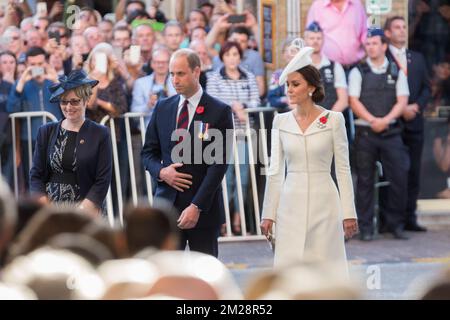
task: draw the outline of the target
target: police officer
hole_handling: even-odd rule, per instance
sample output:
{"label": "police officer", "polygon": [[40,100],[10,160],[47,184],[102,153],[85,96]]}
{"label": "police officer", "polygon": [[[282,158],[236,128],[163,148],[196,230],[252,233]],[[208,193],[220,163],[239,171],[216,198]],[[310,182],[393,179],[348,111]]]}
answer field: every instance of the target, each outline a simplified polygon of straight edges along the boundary
{"label": "police officer", "polygon": [[355,120],[356,130],[355,145],[357,181],[356,206],[359,221],[361,241],[369,241],[373,239],[374,193],[375,163],[379,160],[383,167],[385,176],[389,183],[386,202],[386,213],[385,217],[387,230],[392,233],[395,239],[409,239],[403,232],[406,214],[407,184],[407,175],[409,167],[409,157],[401,136],[401,128],[399,120],[405,109],[408,101],[409,91],[406,75],[395,63],[389,62],[386,56],[387,44],[383,31],[378,28],[368,30],[365,47],[368,58],[350,71],[349,86],[350,106],[359,119]]}
{"label": "police officer", "polygon": [[322,49],[324,41],[323,32],[320,26],[317,22],[312,22],[307,28],[305,32],[305,41],[306,45],[312,47],[314,50],[312,57],[313,65],[320,71],[325,91],[325,98],[320,105],[329,110],[341,112],[345,110],[348,106],[347,82],[344,70],[341,64],[337,62],[331,61],[322,53]]}
{"label": "police officer", "polygon": [[431,94],[430,85],[425,60],[422,54],[405,48],[408,35],[405,19],[400,16],[394,16],[387,19],[384,28],[386,35],[389,40],[389,49],[386,54],[389,60],[397,64],[398,68],[404,71],[407,76],[410,94],[408,104],[402,116],[402,121],[404,125],[404,129],[402,134],[403,142],[407,146],[410,159],[410,169],[408,173],[408,184],[406,218],[405,230],[412,231],[423,232],[427,229],[417,223],[416,209],[416,205],[419,193],[421,159],[424,137],[424,123],[423,112],[426,107]]}

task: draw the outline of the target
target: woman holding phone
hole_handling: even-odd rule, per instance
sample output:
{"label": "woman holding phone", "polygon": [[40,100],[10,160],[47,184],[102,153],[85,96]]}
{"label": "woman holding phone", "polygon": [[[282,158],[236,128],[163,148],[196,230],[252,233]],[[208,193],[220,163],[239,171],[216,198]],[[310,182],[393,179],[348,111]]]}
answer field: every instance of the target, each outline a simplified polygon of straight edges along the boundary
{"label": "woman holding phone", "polygon": [[85,64],[85,70],[91,77],[99,82],[98,86],[93,89],[93,94],[88,104],[87,116],[94,121],[99,122],[107,115],[112,117],[116,117],[128,111],[127,96],[124,79],[116,72],[118,66],[118,62],[113,50],[112,46],[106,43],[99,43],[90,53]]}

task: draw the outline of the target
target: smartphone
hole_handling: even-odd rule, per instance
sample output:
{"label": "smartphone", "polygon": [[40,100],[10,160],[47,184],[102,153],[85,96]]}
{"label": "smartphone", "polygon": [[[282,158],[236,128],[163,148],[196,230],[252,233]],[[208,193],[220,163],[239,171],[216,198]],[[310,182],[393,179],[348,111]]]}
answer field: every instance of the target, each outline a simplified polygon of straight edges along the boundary
{"label": "smartphone", "polygon": [[227,20],[228,22],[233,24],[238,23],[245,23],[246,19],[246,15],[242,14],[241,15],[237,14],[233,15],[230,15]]}
{"label": "smartphone", "polygon": [[123,57],[123,49],[120,47],[113,47],[113,50],[115,55],[118,59],[122,59]]}
{"label": "smartphone", "polygon": [[107,72],[107,57],[106,53],[102,52],[99,52],[95,54],[95,70],[102,74],[106,74]]}
{"label": "smartphone", "polygon": [[45,2],[38,2],[37,5],[37,16],[39,17],[43,17],[47,16],[48,11],[47,10],[47,3]]}
{"label": "smartphone", "polygon": [[60,35],[58,31],[49,31],[48,34],[48,38],[51,39],[55,39],[57,44],[60,45]]}
{"label": "smartphone", "polygon": [[131,45],[130,48],[130,61],[132,65],[136,65],[139,63],[141,54],[141,47],[138,45]]}
{"label": "smartphone", "polygon": [[39,76],[45,75],[44,74],[44,68],[42,67],[32,67],[31,72],[32,77],[35,78]]}

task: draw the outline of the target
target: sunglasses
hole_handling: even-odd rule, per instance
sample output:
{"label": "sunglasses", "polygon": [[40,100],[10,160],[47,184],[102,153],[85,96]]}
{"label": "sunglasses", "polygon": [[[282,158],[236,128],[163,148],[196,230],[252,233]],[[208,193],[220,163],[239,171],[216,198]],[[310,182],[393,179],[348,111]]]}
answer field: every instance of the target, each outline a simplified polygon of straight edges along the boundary
{"label": "sunglasses", "polygon": [[60,104],[63,105],[68,105],[69,103],[73,106],[79,106],[81,102],[81,99],[73,99],[69,100],[60,100]]}

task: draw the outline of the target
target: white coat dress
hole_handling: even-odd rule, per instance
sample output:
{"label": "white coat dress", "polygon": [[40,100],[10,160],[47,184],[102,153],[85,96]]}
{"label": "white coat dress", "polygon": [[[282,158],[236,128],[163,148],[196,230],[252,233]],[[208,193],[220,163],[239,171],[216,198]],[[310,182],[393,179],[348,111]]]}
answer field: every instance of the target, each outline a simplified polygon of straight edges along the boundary
{"label": "white coat dress", "polygon": [[[275,232],[276,240],[274,266],[281,267],[301,261],[309,261],[332,264],[341,270],[347,276],[347,261],[344,242],[343,219],[356,218],[352,180],[350,171],[348,143],[343,115],[339,112],[324,110],[306,130],[302,132],[292,111],[287,113],[279,114],[274,118],[272,131],[271,160],[267,175],[262,217],[275,221]],[[333,155],[335,159],[335,166],[339,192],[330,174]]]}

